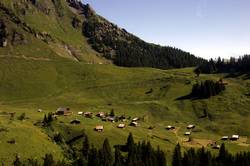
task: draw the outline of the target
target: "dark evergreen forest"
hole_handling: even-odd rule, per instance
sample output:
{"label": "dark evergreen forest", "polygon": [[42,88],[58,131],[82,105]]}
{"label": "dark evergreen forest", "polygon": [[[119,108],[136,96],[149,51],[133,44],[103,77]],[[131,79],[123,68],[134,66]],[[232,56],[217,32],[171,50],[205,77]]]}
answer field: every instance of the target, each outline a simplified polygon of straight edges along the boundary
{"label": "dark evergreen forest", "polygon": [[122,29],[104,19],[104,18],[94,15],[92,15],[83,25],[83,34],[89,38],[89,42],[95,50],[101,53],[108,59],[112,60],[115,64],[119,66],[132,67],[150,67],[163,69],[176,68],[180,68],[187,67],[196,66],[206,61],[204,59],[198,58],[193,55],[189,53],[176,48],[170,47],[164,47],[157,45],[148,43],[129,33],[124,29]]}
{"label": "dark evergreen forest", "polygon": [[219,58],[216,60],[210,59],[210,61],[206,62],[205,62],[196,68],[195,71],[196,74],[203,73],[207,74],[218,73],[249,73],[250,71],[250,55],[245,55],[241,57],[240,57],[237,59],[232,57],[230,60],[227,60]]}
{"label": "dark evergreen forest", "polygon": [[[82,141],[82,147],[79,151],[73,148],[67,151],[67,155],[71,162],[65,161],[67,160],[57,161],[55,160],[52,154],[46,154],[41,164],[37,159],[31,159],[23,160],[17,155],[13,163],[14,166],[167,166],[166,155],[159,147],[157,149],[153,148],[150,142],[144,142],[135,143],[131,133],[128,137],[126,145],[118,145],[114,147],[115,151],[113,152],[108,140],[109,139],[105,139],[102,148],[98,149],[90,145],[87,135],[85,134]],[[250,166],[250,152],[238,153],[234,155],[227,151],[224,144],[221,145],[218,155],[214,155],[209,151],[203,148],[196,150],[192,148],[182,151],[181,147],[178,143],[174,150],[172,157],[172,166]]]}

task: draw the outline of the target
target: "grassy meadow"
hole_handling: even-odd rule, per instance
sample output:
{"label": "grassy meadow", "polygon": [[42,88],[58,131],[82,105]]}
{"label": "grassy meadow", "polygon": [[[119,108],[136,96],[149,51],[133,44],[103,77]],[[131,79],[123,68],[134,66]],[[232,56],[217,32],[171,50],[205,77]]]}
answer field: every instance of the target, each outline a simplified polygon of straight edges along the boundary
{"label": "grassy meadow", "polygon": [[[0,65],[0,128],[1,148],[0,152],[1,160],[11,162],[17,153],[23,158],[34,157],[41,158],[44,154],[49,152],[55,155],[58,159],[63,158],[63,151],[61,147],[52,141],[51,137],[55,133],[60,132],[65,140],[69,140],[85,131],[88,135],[90,142],[96,146],[101,146],[104,139],[108,137],[112,145],[124,144],[129,133],[132,132],[136,141],[148,140],[155,146],[160,146],[166,153],[170,161],[173,148],[179,141],[185,148],[205,146],[215,152],[208,144],[215,141],[221,144],[220,138],[224,135],[238,134],[243,136],[239,141],[226,143],[228,149],[233,152],[250,150],[248,138],[250,134],[249,108],[249,98],[244,94],[249,93],[249,81],[242,78],[224,78],[228,83],[226,91],[218,96],[203,100],[177,99],[183,96],[187,95],[191,92],[192,84],[199,80],[212,79],[217,80],[226,75],[202,75],[196,79],[192,68],[173,70],[162,70],[146,68],[123,68],[110,65],[92,65],[81,62],[69,61],[63,58],[52,61],[46,61],[27,59],[1,58]],[[119,123],[104,122],[96,116],[92,119],[77,115],[77,111],[97,113],[101,111],[109,113],[113,108],[116,115],[124,115],[128,117],[140,117],[139,127],[130,127],[128,120],[126,129],[120,129],[116,127]],[[68,117],[60,116],[52,125],[53,130],[47,131],[44,127],[33,125],[37,122],[42,120],[45,113],[55,112],[58,107],[70,107],[74,114]],[[184,136],[188,123],[197,125],[191,136],[191,142],[187,142],[188,137]],[[98,132],[93,130],[96,125],[104,125],[104,132]],[[70,121],[77,118],[81,121],[81,125],[71,125]],[[27,116],[23,122],[17,119],[23,112]],[[169,131],[164,128],[169,125],[175,126],[177,130]],[[9,118],[8,112],[16,112],[14,120]],[[201,117],[205,108],[209,115],[206,119]],[[77,149],[80,145],[80,141],[76,141],[74,145]],[[10,139],[15,139],[15,144],[9,144]],[[38,108],[45,111],[37,112]],[[154,126],[152,130],[147,128]]]}

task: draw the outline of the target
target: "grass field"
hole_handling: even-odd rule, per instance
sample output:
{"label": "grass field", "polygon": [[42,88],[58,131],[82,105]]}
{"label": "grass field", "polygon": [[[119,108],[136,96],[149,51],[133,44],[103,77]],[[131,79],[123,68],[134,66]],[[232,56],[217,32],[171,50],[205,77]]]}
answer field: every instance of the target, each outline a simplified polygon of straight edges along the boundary
{"label": "grass field", "polygon": [[[206,146],[209,142],[218,140],[224,135],[239,134],[246,137],[246,140],[242,142],[227,142],[227,147],[230,151],[235,152],[242,151],[250,149],[247,139],[250,135],[250,128],[243,126],[249,126],[249,98],[243,94],[249,92],[248,80],[244,80],[240,78],[227,78],[228,85],[226,91],[220,95],[210,99],[198,100],[177,100],[177,98],[184,96],[190,93],[192,86],[197,80],[192,72],[192,68],[173,70],[161,70],[145,68],[122,68],[111,65],[89,65],[79,62],[70,61],[62,59],[55,61],[46,61],[6,58],[2,58],[0,62],[0,112],[17,112],[15,120],[9,120],[9,116],[0,116],[1,121],[0,128],[7,128],[7,131],[0,132],[1,142],[1,146],[0,155],[4,161],[11,161],[17,152],[24,157],[35,156],[40,157],[47,152],[57,153],[58,158],[63,157],[62,148],[51,141],[46,130],[33,124],[43,119],[44,113],[53,112],[59,107],[70,107],[74,115],[66,117],[59,117],[57,121],[53,122],[53,129],[52,133],[61,132],[66,140],[78,135],[84,130],[89,135],[91,143],[96,146],[100,146],[105,138],[109,138],[112,145],[119,144],[124,144],[129,133],[133,133],[136,141],[144,140],[148,140],[155,146],[159,145],[167,154],[171,159],[171,152],[178,141],[186,148]],[[139,127],[127,127],[123,130],[116,127],[118,123],[103,122],[97,117],[90,119],[77,115],[78,111],[98,113],[100,111],[109,112],[113,108],[116,115],[125,115],[128,117],[140,117],[142,120]],[[192,134],[193,141],[189,143],[184,141],[188,139],[184,135],[187,124],[194,124],[197,126]],[[211,79],[217,80],[224,75],[202,75],[198,80]],[[93,130],[96,125],[104,125],[104,132],[99,133]],[[76,118],[82,121],[80,125],[72,125],[68,122]],[[168,131],[164,128],[168,125],[176,126],[178,130],[174,131]],[[26,113],[27,119],[24,121],[16,120],[22,113]],[[209,112],[209,118],[200,118],[203,114],[204,108]],[[7,141],[11,139],[16,139],[16,144],[10,145]],[[152,131],[148,129],[149,126],[156,126]],[[42,113],[37,112],[38,109],[44,109]]]}

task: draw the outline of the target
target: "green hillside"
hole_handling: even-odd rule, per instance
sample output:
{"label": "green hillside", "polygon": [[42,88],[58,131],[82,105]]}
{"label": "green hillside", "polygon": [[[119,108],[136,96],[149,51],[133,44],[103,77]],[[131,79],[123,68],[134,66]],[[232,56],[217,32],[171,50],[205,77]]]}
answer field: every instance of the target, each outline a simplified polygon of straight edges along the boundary
{"label": "green hillside", "polygon": [[[83,63],[66,61],[46,61],[19,59],[11,59],[1,58],[1,76],[0,97],[1,101],[0,110],[3,116],[0,116],[1,120],[1,128],[7,128],[9,132],[0,132],[0,136],[5,140],[16,139],[17,143],[12,145],[5,141],[1,141],[1,146],[12,146],[15,148],[0,151],[0,156],[8,156],[8,162],[14,157],[16,152],[25,157],[34,155],[38,157],[45,153],[43,150],[36,153],[27,153],[21,149],[28,146],[31,150],[42,142],[47,145],[52,142],[47,140],[46,136],[38,133],[52,134],[43,128],[32,125],[38,121],[42,120],[45,112],[55,112],[58,107],[70,107],[74,115],[66,117],[58,117],[57,121],[53,122],[53,133],[60,132],[67,141],[73,137],[81,134],[83,129],[89,135],[91,143],[100,146],[105,138],[109,138],[112,145],[121,144],[125,144],[127,135],[132,132],[136,140],[150,140],[153,145],[160,145],[168,156],[178,141],[186,147],[197,147],[206,146],[209,142],[220,140],[221,136],[226,135],[239,134],[243,136],[241,141],[229,143],[228,148],[233,152],[245,150],[249,150],[248,139],[250,132],[249,127],[241,127],[249,125],[249,98],[244,94],[249,92],[249,81],[238,78],[230,78],[226,79],[229,83],[225,92],[218,96],[203,100],[177,100],[177,98],[187,95],[191,92],[192,85],[197,81],[191,69],[168,70],[168,71],[154,69],[140,68],[121,68],[110,65],[88,65]],[[119,123],[102,122],[99,118],[90,119],[77,115],[79,111],[96,113],[101,111],[109,113],[113,108],[116,115],[124,115],[127,117],[141,117],[140,127],[128,127],[124,129],[119,129],[116,127]],[[192,134],[193,141],[189,143],[184,140],[188,138],[184,136],[187,124],[193,124],[198,125]],[[20,135],[26,135],[29,130],[34,131],[34,141],[27,142],[21,139]],[[199,79],[211,79],[218,80],[223,75],[202,75]],[[5,116],[3,112],[17,112],[15,120],[9,120],[9,116]],[[93,130],[96,125],[104,125],[104,132],[98,133]],[[18,121],[16,117],[25,112],[28,118],[24,121]],[[55,149],[60,152],[60,146],[52,144],[58,148],[54,148],[48,145],[45,149],[49,152]],[[169,125],[172,125],[178,128],[174,132],[168,131],[164,128]],[[76,119],[82,120],[80,125],[71,125],[70,121]],[[203,114],[205,108],[210,116],[207,118],[200,118]],[[39,108],[45,111],[42,113],[36,112]],[[20,128],[17,133],[13,125]],[[147,129],[151,126],[155,126],[153,130]],[[16,147],[20,147],[20,151],[15,151]]]}
{"label": "green hillside", "polygon": [[[250,90],[250,81],[242,75],[238,77],[227,77],[227,74],[202,74],[198,78],[193,72],[194,68],[164,70],[149,68],[127,68],[114,66],[109,60],[104,58],[101,52],[96,52],[88,43],[88,38],[83,36],[81,26],[86,17],[79,17],[79,11],[74,7],[68,7],[67,1],[55,0],[51,1],[1,0],[0,5],[0,44],[8,44],[0,48],[0,161],[10,166],[17,154],[21,159],[34,158],[41,160],[46,153],[51,153],[58,160],[65,158],[69,160],[69,150],[81,148],[81,139],[76,139],[70,146],[66,143],[84,132],[89,136],[90,143],[97,147],[101,146],[104,139],[108,138],[112,146],[125,144],[128,135],[132,132],[136,141],[146,140],[151,142],[155,148],[158,144],[166,154],[170,163],[173,149],[178,142],[182,145],[184,150],[190,148],[206,147],[214,153],[218,153],[208,145],[214,142],[221,144],[221,136],[239,134],[241,139],[237,141],[225,141],[227,147],[232,153],[250,150],[250,120],[250,100],[249,96]],[[221,78],[228,83],[224,92],[208,99],[180,99],[190,93],[193,85],[200,81],[209,79],[217,81]],[[95,116],[91,119],[78,115],[78,112],[92,112],[94,115],[99,112],[109,113],[113,109],[116,116],[124,115],[127,120],[125,129],[118,129],[117,125],[122,122],[106,122]],[[60,116],[52,122],[51,127],[45,127],[41,125],[44,115],[55,111],[60,107],[68,107],[75,113],[70,116]],[[197,125],[190,137],[184,135],[188,124]],[[56,143],[53,139],[59,132],[66,144]],[[135,116],[140,118],[138,127],[128,126]],[[104,132],[98,132],[93,130],[98,125],[104,125]],[[81,122],[78,126],[69,123],[78,118]],[[168,125],[175,126],[175,130],[171,131],[165,130]],[[17,113],[12,118],[10,113]],[[203,60],[194,58],[199,62]],[[205,111],[208,115],[203,117]],[[40,108],[43,112],[37,112]]]}
{"label": "green hillside", "polygon": [[[14,57],[22,57],[46,58],[46,60],[53,59],[60,59],[60,57],[66,58],[87,63],[105,63],[109,62],[99,56],[87,43],[87,39],[82,34],[81,28],[73,27],[72,24],[72,20],[76,17],[79,21],[79,25],[84,19],[78,15],[80,14],[72,12],[65,1],[60,1],[60,7],[59,7],[57,3],[50,1],[37,1],[34,5],[30,2],[21,2],[17,0],[10,1],[8,0],[4,0],[0,2],[0,15],[1,21],[5,24],[7,33],[6,38],[9,44],[5,48],[0,50],[0,56],[3,57],[9,56]],[[61,10],[62,16],[58,15],[59,9]]]}

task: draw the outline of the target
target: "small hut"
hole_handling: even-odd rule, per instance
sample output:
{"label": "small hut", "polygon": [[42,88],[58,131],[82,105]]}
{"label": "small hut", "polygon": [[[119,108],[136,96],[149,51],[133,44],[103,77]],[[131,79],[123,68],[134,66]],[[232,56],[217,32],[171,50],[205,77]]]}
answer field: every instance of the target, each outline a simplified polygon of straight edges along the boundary
{"label": "small hut", "polygon": [[170,125],[165,128],[168,130],[174,130],[176,128],[174,126],[170,126]]}
{"label": "small hut", "polygon": [[110,116],[106,118],[108,120],[106,121],[115,122],[115,117],[110,117]]}
{"label": "small hut", "polygon": [[130,126],[137,127],[139,126],[138,122],[132,122],[131,121]]}
{"label": "small hut", "polygon": [[191,135],[191,132],[186,132],[183,134],[187,136]]}
{"label": "small hut", "polygon": [[221,146],[217,144],[212,144],[212,149],[220,149]]}
{"label": "small hut", "polygon": [[104,129],[104,127],[100,125],[99,125],[95,127],[95,131],[102,132]]}
{"label": "small hut", "polygon": [[61,107],[57,109],[56,114],[56,115],[60,115],[69,116],[73,114],[74,113],[70,111],[70,108],[65,108]]}
{"label": "small hut", "polygon": [[83,114],[83,112],[77,112],[79,113],[77,114],[82,116]]}
{"label": "small hut", "polygon": [[82,122],[80,120],[76,119],[74,120],[73,120],[69,123],[72,124],[80,124]]}
{"label": "small hut", "polygon": [[194,129],[195,127],[195,125],[191,124],[187,126],[187,129]]}
{"label": "small hut", "polygon": [[37,112],[43,112],[43,110],[42,109],[38,109]]}
{"label": "small hut", "polygon": [[96,116],[101,118],[105,117],[105,113],[103,112],[98,112],[96,115]]}
{"label": "small hut", "polygon": [[230,139],[230,140],[235,141],[239,140],[240,136],[238,135],[232,135]]}
{"label": "small hut", "polygon": [[126,127],[126,125],[124,124],[120,124],[116,127],[119,128],[121,128],[122,129]]}
{"label": "small hut", "polygon": [[215,142],[213,142],[208,145],[210,145],[212,149],[220,149],[221,146]]}
{"label": "small hut", "polygon": [[220,139],[223,140],[224,140],[224,141],[229,139],[229,136],[224,136]]}
{"label": "small hut", "polygon": [[137,117],[136,117],[132,119],[132,122],[136,122],[140,119]]}
{"label": "small hut", "polygon": [[88,118],[92,118],[93,117],[93,113],[91,112],[86,112],[85,111],[84,116]]}

